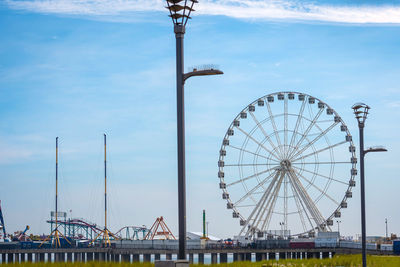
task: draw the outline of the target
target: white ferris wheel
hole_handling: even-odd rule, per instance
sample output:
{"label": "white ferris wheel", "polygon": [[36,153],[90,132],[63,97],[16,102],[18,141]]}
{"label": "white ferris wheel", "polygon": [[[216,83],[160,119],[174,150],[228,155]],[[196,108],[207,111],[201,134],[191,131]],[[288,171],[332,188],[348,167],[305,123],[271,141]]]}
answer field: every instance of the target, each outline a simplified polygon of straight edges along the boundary
{"label": "white ferris wheel", "polygon": [[232,210],[232,216],[237,219],[241,229],[239,235],[254,238],[265,237],[269,235],[292,236],[314,236],[316,232],[331,231],[335,219],[341,217],[341,209],[347,208],[347,199],[352,197],[352,189],[355,185],[355,176],[357,175],[355,149],[350,132],[338,113],[325,102],[306,94],[294,92],[280,92],[267,95],[258,99],[243,109],[231,123],[223,139],[218,164],[219,169],[218,176],[220,180],[219,186],[222,191],[222,198],[227,201],[227,208]]}

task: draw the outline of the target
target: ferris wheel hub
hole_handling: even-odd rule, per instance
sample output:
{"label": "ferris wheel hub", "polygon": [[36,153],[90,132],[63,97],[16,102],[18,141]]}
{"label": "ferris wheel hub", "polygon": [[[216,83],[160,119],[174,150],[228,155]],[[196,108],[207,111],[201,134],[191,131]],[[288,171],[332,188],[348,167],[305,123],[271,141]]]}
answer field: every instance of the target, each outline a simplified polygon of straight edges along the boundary
{"label": "ferris wheel hub", "polygon": [[286,159],[284,161],[283,159],[280,163],[281,169],[284,171],[289,171],[291,167],[291,164],[290,160]]}

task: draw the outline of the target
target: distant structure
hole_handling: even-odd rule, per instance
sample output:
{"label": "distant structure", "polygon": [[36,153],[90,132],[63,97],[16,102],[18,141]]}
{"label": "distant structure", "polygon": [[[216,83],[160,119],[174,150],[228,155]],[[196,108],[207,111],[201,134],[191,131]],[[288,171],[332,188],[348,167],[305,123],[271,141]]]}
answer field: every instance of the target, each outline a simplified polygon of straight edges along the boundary
{"label": "distant structure", "polygon": [[[156,219],[152,226],[147,234],[144,239],[151,240],[157,239],[170,240],[176,240],[175,236],[173,234],[166,224],[163,217],[161,216]],[[161,231],[159,231],[159,228],[161,228]]]}
{"label": "distant structure", "polygon": [[31,241],[30,237],[26,234],[29,229],[30,229],[29,225],[27,225],[25,229],[23,230],[25,231],[20,231],[14,232],[14,237],[12,241]]}
{"label": "distant structure", "polygon": [[204,209],[203,211],[203,220],[202,224],[203,228],[203,234],[201,238],[202,239],[208,240],[208,233],[206,231],[206,213]]}
{"label": "distant structure", "polygon": [[[187,239],[192,240],[199,240],[204,239],[202,238],[203,234],[202,232],[201,232],[187,232]],[[214,241],[218,241],[223,239],[215,236],[209,235],[208,234],[208,239],[206,240]]]}

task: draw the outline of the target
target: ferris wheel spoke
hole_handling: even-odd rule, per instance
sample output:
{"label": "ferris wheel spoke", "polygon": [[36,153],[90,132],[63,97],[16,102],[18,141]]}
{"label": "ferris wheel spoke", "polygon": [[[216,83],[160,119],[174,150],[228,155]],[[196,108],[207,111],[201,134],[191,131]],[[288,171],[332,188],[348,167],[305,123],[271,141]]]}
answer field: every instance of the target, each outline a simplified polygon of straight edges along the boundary
{"label": "ferris wheel spoke", "polygon": [[333,181],[349,186],[349,183],[344,182],[333,178],[328,176],[326,176],[316,172],[308,170],[304,168],[299,168],[295,166],[292,165],[292,167],[302,171],[304,171],[317,176],[328,179],[329,180]]}
{"label": "ferris wheel spoke", "polygon": [[[303,210],[305,211],[305,209],[302,203],[301,202],[302,207],[300,207],[300,200],[298,198],[297,192],[295,190],[291,182],[290,184],[293,194],[296,206],[298,210],[299,216],[302,224],[303,230],[305,233],[307,230],[307,228],[303,214]],[[306,212],[305,212],[307,217],[308,217],[309,222],[311,226],[312,227],[313,227],[311,221]]]}
{"label": "ferris wheel spoke", "polygon": [[274,144],[271,139],[266,132],[262,125],[257,119],[253,113],[254,112],[250,112],[251,117],[252,117],[256,124],[260,129],[265,137],[272,147],[274,151],[275,150],[278,151],[278,150]]}
{"label": "ferris wheel spoke", "polygon": [[232,167],[243,166],[279,166],[279,163],[267,164],[269,163],[244,163],[242,164],[224,164],[224,167],[230,167],[234,166]]}
{"label": "ferris wheel spoke", "polygon": [[338,162],[333,161],[331,162],[294,162],[290,163],[293,165],[294,164],[302,165],[303,164],[310,164],[314,165],[319,164],[347,164],[351,163],[350,161]]}
{"label": "ferris wheel spoke", "polygon": [[315,138],[305,146],[292,156],[291,156],[292,158],[302,154],[305,151],[310,147],[322,137],[325,135],[339,123],[340,122],[335,122],[321,133]]}
{"label": "ferris wheel spoke", "polygon": [[327,120],[322,120],[316,122],[318,123],[323,123],[330,122],[333,120],[329,119]]}
{"label": "ferris wheel spoke", "polygon": [[325,192],[326,191],[321,189],[313,183],[308,179],[301,174],[297,171],[293,169],[292,169],[295,173],[304,180],[312,186],[319,191],[324,195],[338,206],[341,205],[338,202]]}
{"label": "ferris wheel spoke", "polygon": [[343,141],[338,143],[337,143],[333,145],[328,146],[319,150],[313,152],[309,154],[305,155],[301,157],[296,158],[291,160],[293,162],[303,159],[316,154],[319,153],[320,153],[329,149],[331,149],[340,145],[347,143],[347,141]]}
{"label": "ferris wheel spoke", "polygon": [[[305,106],[306,101],[305,99],[302,103],[296,122],[291,139],[289,147],[290,148],[292,147],[295,141],[296,137],[296,136],[298,133],[298,128],[300,124],[301,119],[303,118],[303,114]],[[291,150],[288,151],[291,152]]]}
{"label": "ferris wheel spoke", "polygon": [[267,210],[269,211],[271,210],[267,208],[272,204],[273,200],[277,194],[277,188],[280,188],[282,178],[282,174],[283,173],[279,172],[279,179],[274,185],[272,193],[268,194],[266,200],[260,207],[254,220],[255,222],[255,229],[257,229],[262,231],[263,227],[260,228],[258,227],[261,221],[265,222],[264,223],[263,226],[267,220],[267,217],[264,217],[264,215]]}
{"label": "ferris wheel spoke", "polygon": [[256,173],[247,177],[243,178],[233,182],[226,185],[226,187],[229,187],[238,183],[248,180],[257,176],[265,173],[274,169],[276,168],[269,168],[269,169],[262,171],[258,173]]}
{"label": "ferris wheel spoke", "polygon": [[307,204],[303,198],[301,197],[300,192],[298,186],[294,182],[291,174],[289,174],[289,176],[291,180],[292,191],[294,192],[294,196],[298,199],[298,201],[301,205],[304,212],[312,229],[314,229],[314,226],[312,221],[313,217],[312,213],[310,213],[310,211],[307,206]]}
{"label": "ferris wheel spoke", "polygon": [[284,152],[285,158],[287,157],[288,147],[287,148],[288,142],[288,97],[285,97],[284,100]]}
{"label": "ferris wheel spoke", "polygon": [[266,183],[276,172],[275,172],[273,173],[272,173],[268,176],[261,182],[254,187],[243,196],[237,201],[234,203],[234,207],[235,206],[239,204],[247,198],[253,194],[254,194],[254,192]]}
{"label": "ferris wheel spoke", "polygon": [[315,116],[313,120],[312,120],[300,139],[296,144],[294,148],[291,151],[289,155],[290,158],[292,158],[293,153],[297,152],[296,151],[300,146],[304,140],[308,135],[308,134],[317,121],[320,115],[322,114],[323,110],[324,109],[320,109],[318,113]]}
{"label": "ferris wheel spoke", "polygon": [[288,179],[286,174],[285,173],[284,182],[284,226],[285,230],[287,230],[288,216]]}
{"label": "ferris wheel spoke", "polygon": [[246,221],[239,234],[240,236],[243,232],[247,231],[246,232],[246,236],[248,236],[251,230],[252,230],[251,227],[246,231],[246,230],[247,226],[249,225],[251,221],[255,221],[253,218],[254,214],[259,211],[259,207],[265,203],[266,199],[269,195],[273,187],[279,176],[279,172],[276,172],[274,177],[262,196],[258,202],[256,206],[248,217]]}
{"label": "ferris wheel spoke", "polygon": [[257,153],[246,150],[242,148],[239,148],[235,146],[231,145],[228,146],[238,150],[251,154],[255,155],[259,157],[265,158],[265,159],[274,161],[278,162],[277,160],[270,158],[267,157]]}
{"label": "ferris wheel spoke", "polygon": [[245,135],[250,139],[261,147],[265,150],[270,154],[275,157],[279,162],[281,160],[271,151],[258,141],[245,131],[242,129],[238,127],[236,128],[238,129]]}
{"label": "ferris wheel spoke", "polygon": [[237,205],[236,208],[243,208],[254,207],[257,205],[253,204],[252,205],[248,204],[250,205]]}
{"label": "ferris wheel spoke", "polygon": [[[285,176],[285,172],[281,172],[281,176],[273,193],[270,198],[270,199],[265,207],[262,212],[262,214],[260,218],[265,218],[264,220],[259,220],[259,222],[263,221],[263,223],[260,229],[263,231],[269,226],[272,215],[276,205],[276,201],[278,197],[282,182]],[[267,215],[264,217],[264,215],[267,210]]]}
{"label": "ferris wheel spoke", "polygon": [[321,213],[318,209],[305,189],[297,176],[294,172],[289,172],[290,175],[295,186],[296,186],[300,196],[305,204],[318,228],[321,229],[321,225],[323,224],[324,220],[324,219]]}
{"label": "ferris wheel spoke", "polygon": [[276,138],[279,150],[280,150],[281,156],[281,158],[284,154],[282,150],[281,142],[280,139],[279,135],[275,122],[274,118],[270,105],[268,101],[266,101],[267,105],[268,112],[270,117],[270,121],[273,127],[274,134]]}

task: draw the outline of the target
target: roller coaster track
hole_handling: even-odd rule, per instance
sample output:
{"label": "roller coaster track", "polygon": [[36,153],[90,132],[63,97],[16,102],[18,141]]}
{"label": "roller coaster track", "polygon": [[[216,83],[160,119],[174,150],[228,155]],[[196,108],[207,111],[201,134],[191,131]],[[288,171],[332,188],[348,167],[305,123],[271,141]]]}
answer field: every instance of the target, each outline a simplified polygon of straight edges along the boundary
{"label": "roller coaster track", "polygon": [[[143,239],[150,230],[148,229],[144,226],[125,226],[118,230],[115,235],[122,239],[137,240]],[[141,238],[139,238],[139,233],[143,234]],[[123,237],[123,233],[125,229],[125,237]],[[130,232],[131,230],[133,234],[131,236]]]}
{"label": "roller coaster track", "polygon": [[[78,218],[74,218],[76,219],[71,219],[63,221],[58,221],[58,224],[66,226],[72,226],[88,228],[92,230],[93,232],[97,233],[102,231],[101,227],[96,224],[89,222],[84,219]],[[47,220],[47,223],[55,223],[55,220]]]}

